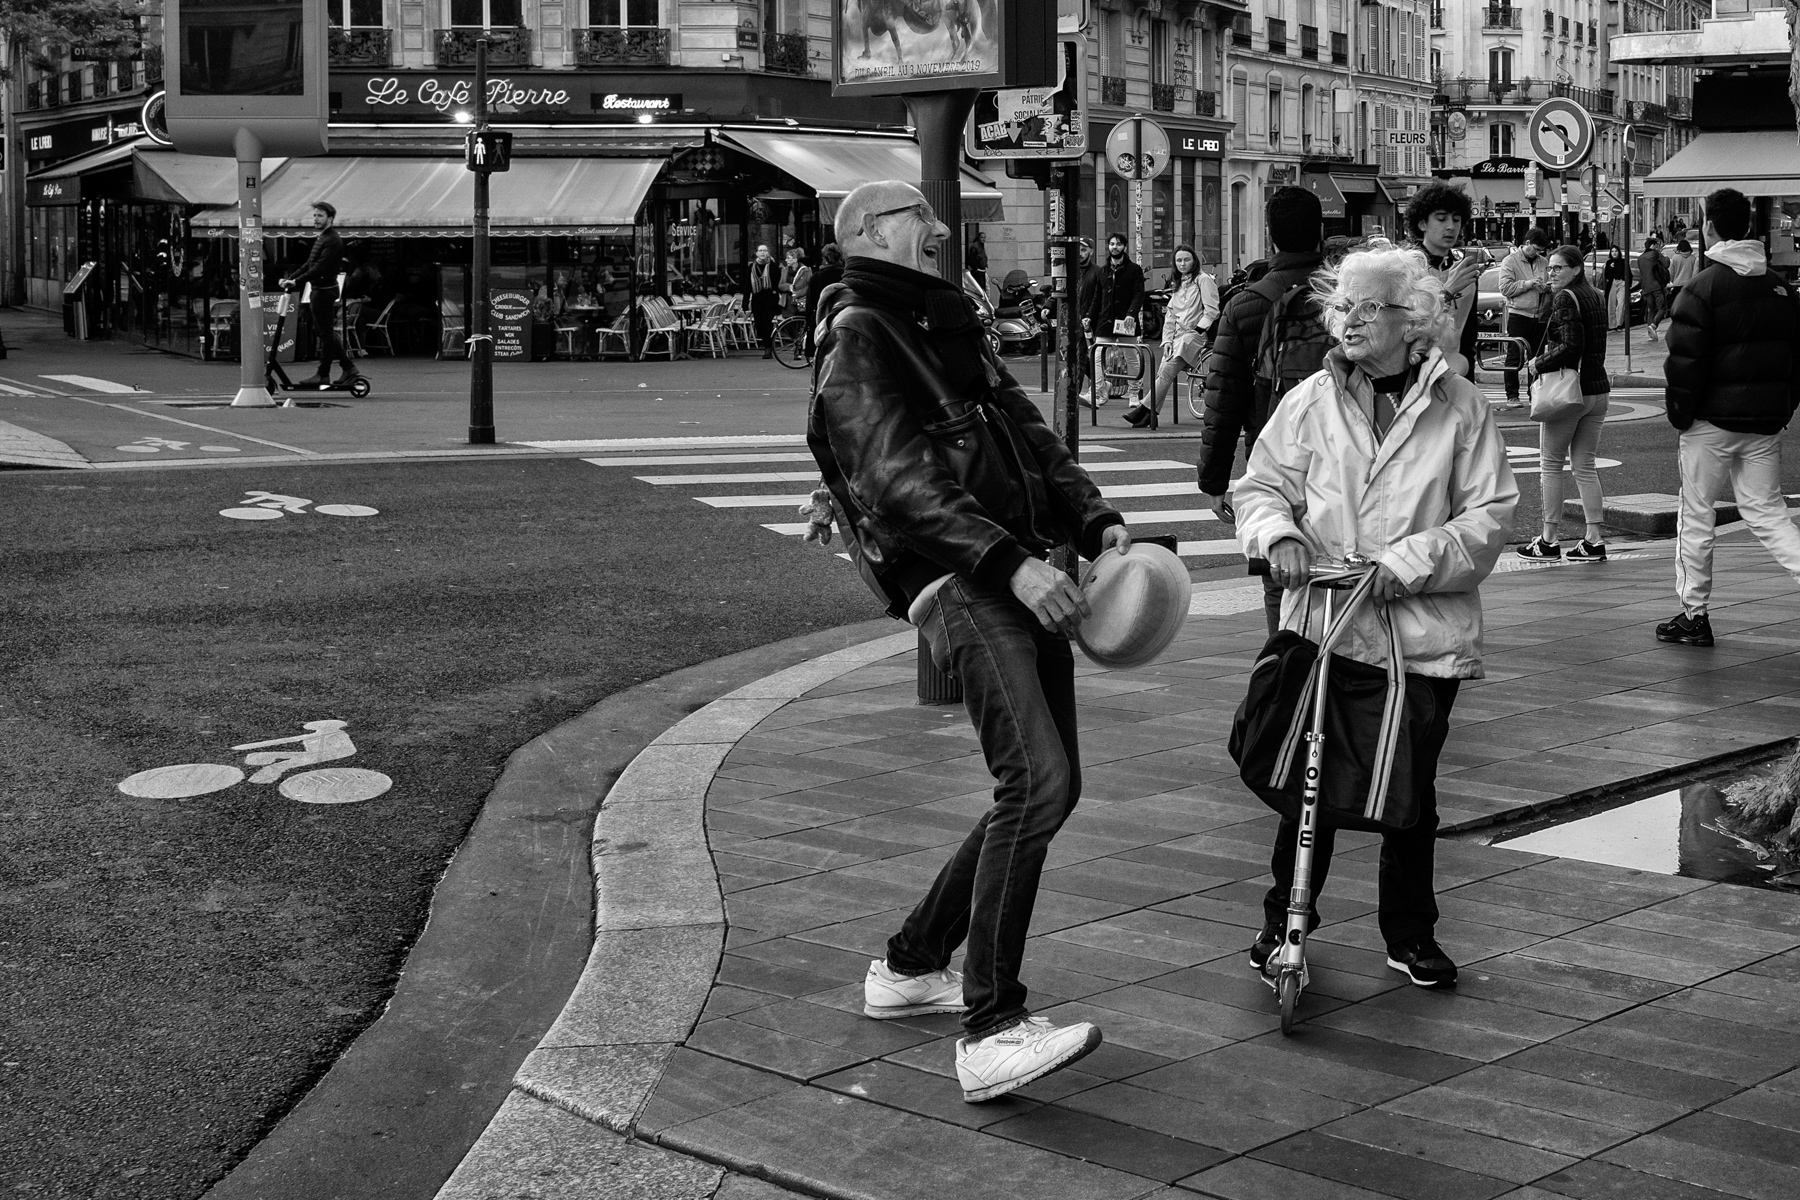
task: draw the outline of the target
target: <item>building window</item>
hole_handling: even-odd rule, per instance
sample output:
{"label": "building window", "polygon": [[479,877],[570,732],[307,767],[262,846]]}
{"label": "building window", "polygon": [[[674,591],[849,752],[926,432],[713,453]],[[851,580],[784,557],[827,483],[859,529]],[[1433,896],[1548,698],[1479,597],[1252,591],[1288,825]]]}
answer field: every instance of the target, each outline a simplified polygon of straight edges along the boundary
{"label": "building window", "polygon": [[330,0],[327,8],[329,23],[346,28],[378,28],[384,26],[383,0]]}
{"label": "building window", "polygon": [[1281,144],[1281,134],[1283,91],[1281,85],[1271,84],[1268,91],[1269,119],[1269,144],[1271,149],[1279,149]]}
{"label": "building window", "polygon": [[1123,29],[1124,14],[1116,10],[1104,12],[1105,18],[1100,27],[1104,68],[1103,74],[1118,77],[1125,76],[1125,39]]}
{"label": "building window", "polygon": [[1512,67],[1513,52],[1510,48],[1499,47],[1489,50],[1489,78],[1492,83],[1510,84],[1513,78]]}
{"label": "building window", "polygon": [[1513,127],[1510,123],[1496,122],[1490,125],[1490,157],[1511,157],[1513,152]]}
{"label": "building window", "polygon": [[1271,18],[1267,22],[1267,29],[1268,47],[1271,54],[1286,54],[1287,46],[1287,26],[1285,21]]}
{"label": "building window", "polygon": [[1157,19],[1150,22],[1150,81],[1156,84],[1165,84],[1170,82],[1172,69],[1171,60],[1171,40],[1169,34],[1169,25],[1167,21]]}
{"label": "building window", "polygon": [[659,0],[588,0],[588,24],[592,27],[653,27],[659,24]]}
{"label": "building window", "polygon": [[450,0],[450,25],[454,27],[471,28],[516,28],[522,25],[521,0]]}
{"label": "building window", "polygon": [[1235,75],[1231,81],[1230,97],[1231,111],[1228,115],[1233,122],[1232,137],[1234,145],[1240,148],[1246,146],[1246,133],[1248,126],[1248,97],[1247,78],[1242,75]]}

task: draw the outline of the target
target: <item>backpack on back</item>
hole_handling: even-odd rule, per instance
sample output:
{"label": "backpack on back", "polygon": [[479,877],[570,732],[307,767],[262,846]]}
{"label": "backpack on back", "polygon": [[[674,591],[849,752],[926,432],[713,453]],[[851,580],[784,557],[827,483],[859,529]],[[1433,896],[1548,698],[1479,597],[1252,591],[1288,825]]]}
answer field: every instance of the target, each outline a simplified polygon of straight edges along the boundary
{"label": "backpack on back", "polygon": [[1276,297],[1264,321],[1254,361],[1254,415],[1259,429],[1265,423],[1282,396],[1322,368],[1326,354],[1336,342],[1325,325],[1323,306],[1307,281],[1289,288]]}

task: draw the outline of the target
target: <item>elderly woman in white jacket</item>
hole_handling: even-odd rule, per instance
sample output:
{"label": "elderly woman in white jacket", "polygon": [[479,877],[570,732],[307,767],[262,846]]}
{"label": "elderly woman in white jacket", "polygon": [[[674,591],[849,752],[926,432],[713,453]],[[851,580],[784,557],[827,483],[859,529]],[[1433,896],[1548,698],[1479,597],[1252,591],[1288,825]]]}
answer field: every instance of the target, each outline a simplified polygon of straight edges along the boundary
{"label": "elderly woman in white jacket", "polygon": [[[1419,820],[1411,829],[1384,835],[1379,865],[1379,921],[1389,965],[1422,987],[1454,986],[1457,966],[1436,942],[1433,849],[1438,820],[1432,786],[1459,680],[1482,677],[1480,586],[1493,568],[1508,534],[1518,495],[1503,443],[1481,391],[1448,366],[1438,340],[1452,338],[1441,285],[1416,250],[1388,249],[1354,253],[1314,279],[1339,346],[1330,351],[1323,369],[1283,397],[1258,438],[1247,469],[1232,490],[1245,555],[1268,559],[1273,579],[1285,587],[1282,627],[1302,629],[1311,562],[1355,552],[1378,562],[1375,596],[1398,632],[1407,671],[1427,680],[1438,710],[1428,736],[1415,742],[1412,775],[1419,794]],[[1250,954],[1259,971],[1279,942],[1292,878],[1297,822],[1283,821],[1277,834],[1263,933]],[[1387,639],[1373,605],[1364,608],[1335,652],[1365,663],[1385,664]],[[1322,889],[1333,846],[1332,830],[1320,829],[1314,856],[1313,895]]]}

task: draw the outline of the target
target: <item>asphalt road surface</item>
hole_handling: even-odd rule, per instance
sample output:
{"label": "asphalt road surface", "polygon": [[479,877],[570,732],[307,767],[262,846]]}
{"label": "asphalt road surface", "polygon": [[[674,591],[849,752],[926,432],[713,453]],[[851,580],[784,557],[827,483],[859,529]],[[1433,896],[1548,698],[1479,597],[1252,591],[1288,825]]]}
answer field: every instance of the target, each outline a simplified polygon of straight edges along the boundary
{"label": "asphalt road surface", "polygon": [[[834,556],[579,459],[196,471],[0,474],[9,535],[0,549],[0,742],[0,1010],[0,1178],[14,1195],[194,1198],[238,1160],[378,1012],[426,915],[432,889],[511,750],[609,694],[667,671],[788,636],[877,616],[862,583]],[[297,737],[314,721],[342,721],[355,753],[326,765],[385,773],[393,788],[362,804],[304,804],[253,780],[185,800],[124,795],[118,783],[146,769],[190,763],[258,770],[245,743]]]}

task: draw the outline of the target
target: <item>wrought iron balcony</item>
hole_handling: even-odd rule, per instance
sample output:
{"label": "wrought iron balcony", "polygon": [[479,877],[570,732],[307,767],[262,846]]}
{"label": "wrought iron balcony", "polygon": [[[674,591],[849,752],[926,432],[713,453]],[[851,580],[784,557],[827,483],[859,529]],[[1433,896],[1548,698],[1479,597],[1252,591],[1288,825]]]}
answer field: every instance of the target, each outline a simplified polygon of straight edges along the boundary
{"label": "wrought iron balcony", "polygon": [[456,66],[473,65],[476,58],[476,42],[484,38],[488,41],[487,61],[489,66],[514,67],[531,65],[531,31],[523,28],[488,29],[465,27],[439,31],[437,42],[437,64],[441,66]]}
{"label": "wrought iron balcony", "polygon": [[666,67],[670,62],[670,37],[669,30],[651,27],[634,27],[622,28],[594,27],[573,30],[576,63],[583,66]]}
{"label": "wrought iron balcony", "polygon": [[1210,117],[1218,115],[1219,106],[1219,93],[1208,90],[1195,90],[1195,111],[1197,115]]}
{"label": "wrought iron balcony", "polygon": [[763,45],[764,69],[770,72],[801,76],[808,75],[810,54],[808,38],[805,34],[765,32]]}
{"label": "wrought iron balcony", "polygon": [[1126,81],[1124,77],[1116,76],[1101,76],[1101,103],[1123,107],[1126,103]]}
{"label": "wrought iron balcony", "polygon": [[1509,6],[1486,6],[1483,11],[1483,29],[1488,30],[1519,30],[1522,26],[1522,10]]}
{"label": "wrought iron balcony", "polygon": [[1151,105],[1154,110],[1168,112],[1174,112],[1176,89],[1173,84],[1155,83],[1150,83]]}
{"label": "wrought iron balcony", "polygon": [[1615,93],[1609,89],[1592,89],[1558,81],[1552,84],[1550,90],[1550,95],[1572,99],[1595,115],[1610,116],[1615,115]]}
{"label": "wrought iron balcony", "polygon": [[334,27],[329,30],[328,52],[330,65],[334,67],[351,67],[362,66],[385,67],[391,64],[390,31],[384,28],[344,28]]}
{"label": "wrought iron balcony", "polygon": [[1643,101],[1632,101],[1626,106],[1630,119],[1635,123],[1647,123],[1667,126],[1670,122],[1670,111],[1665,105]]}

